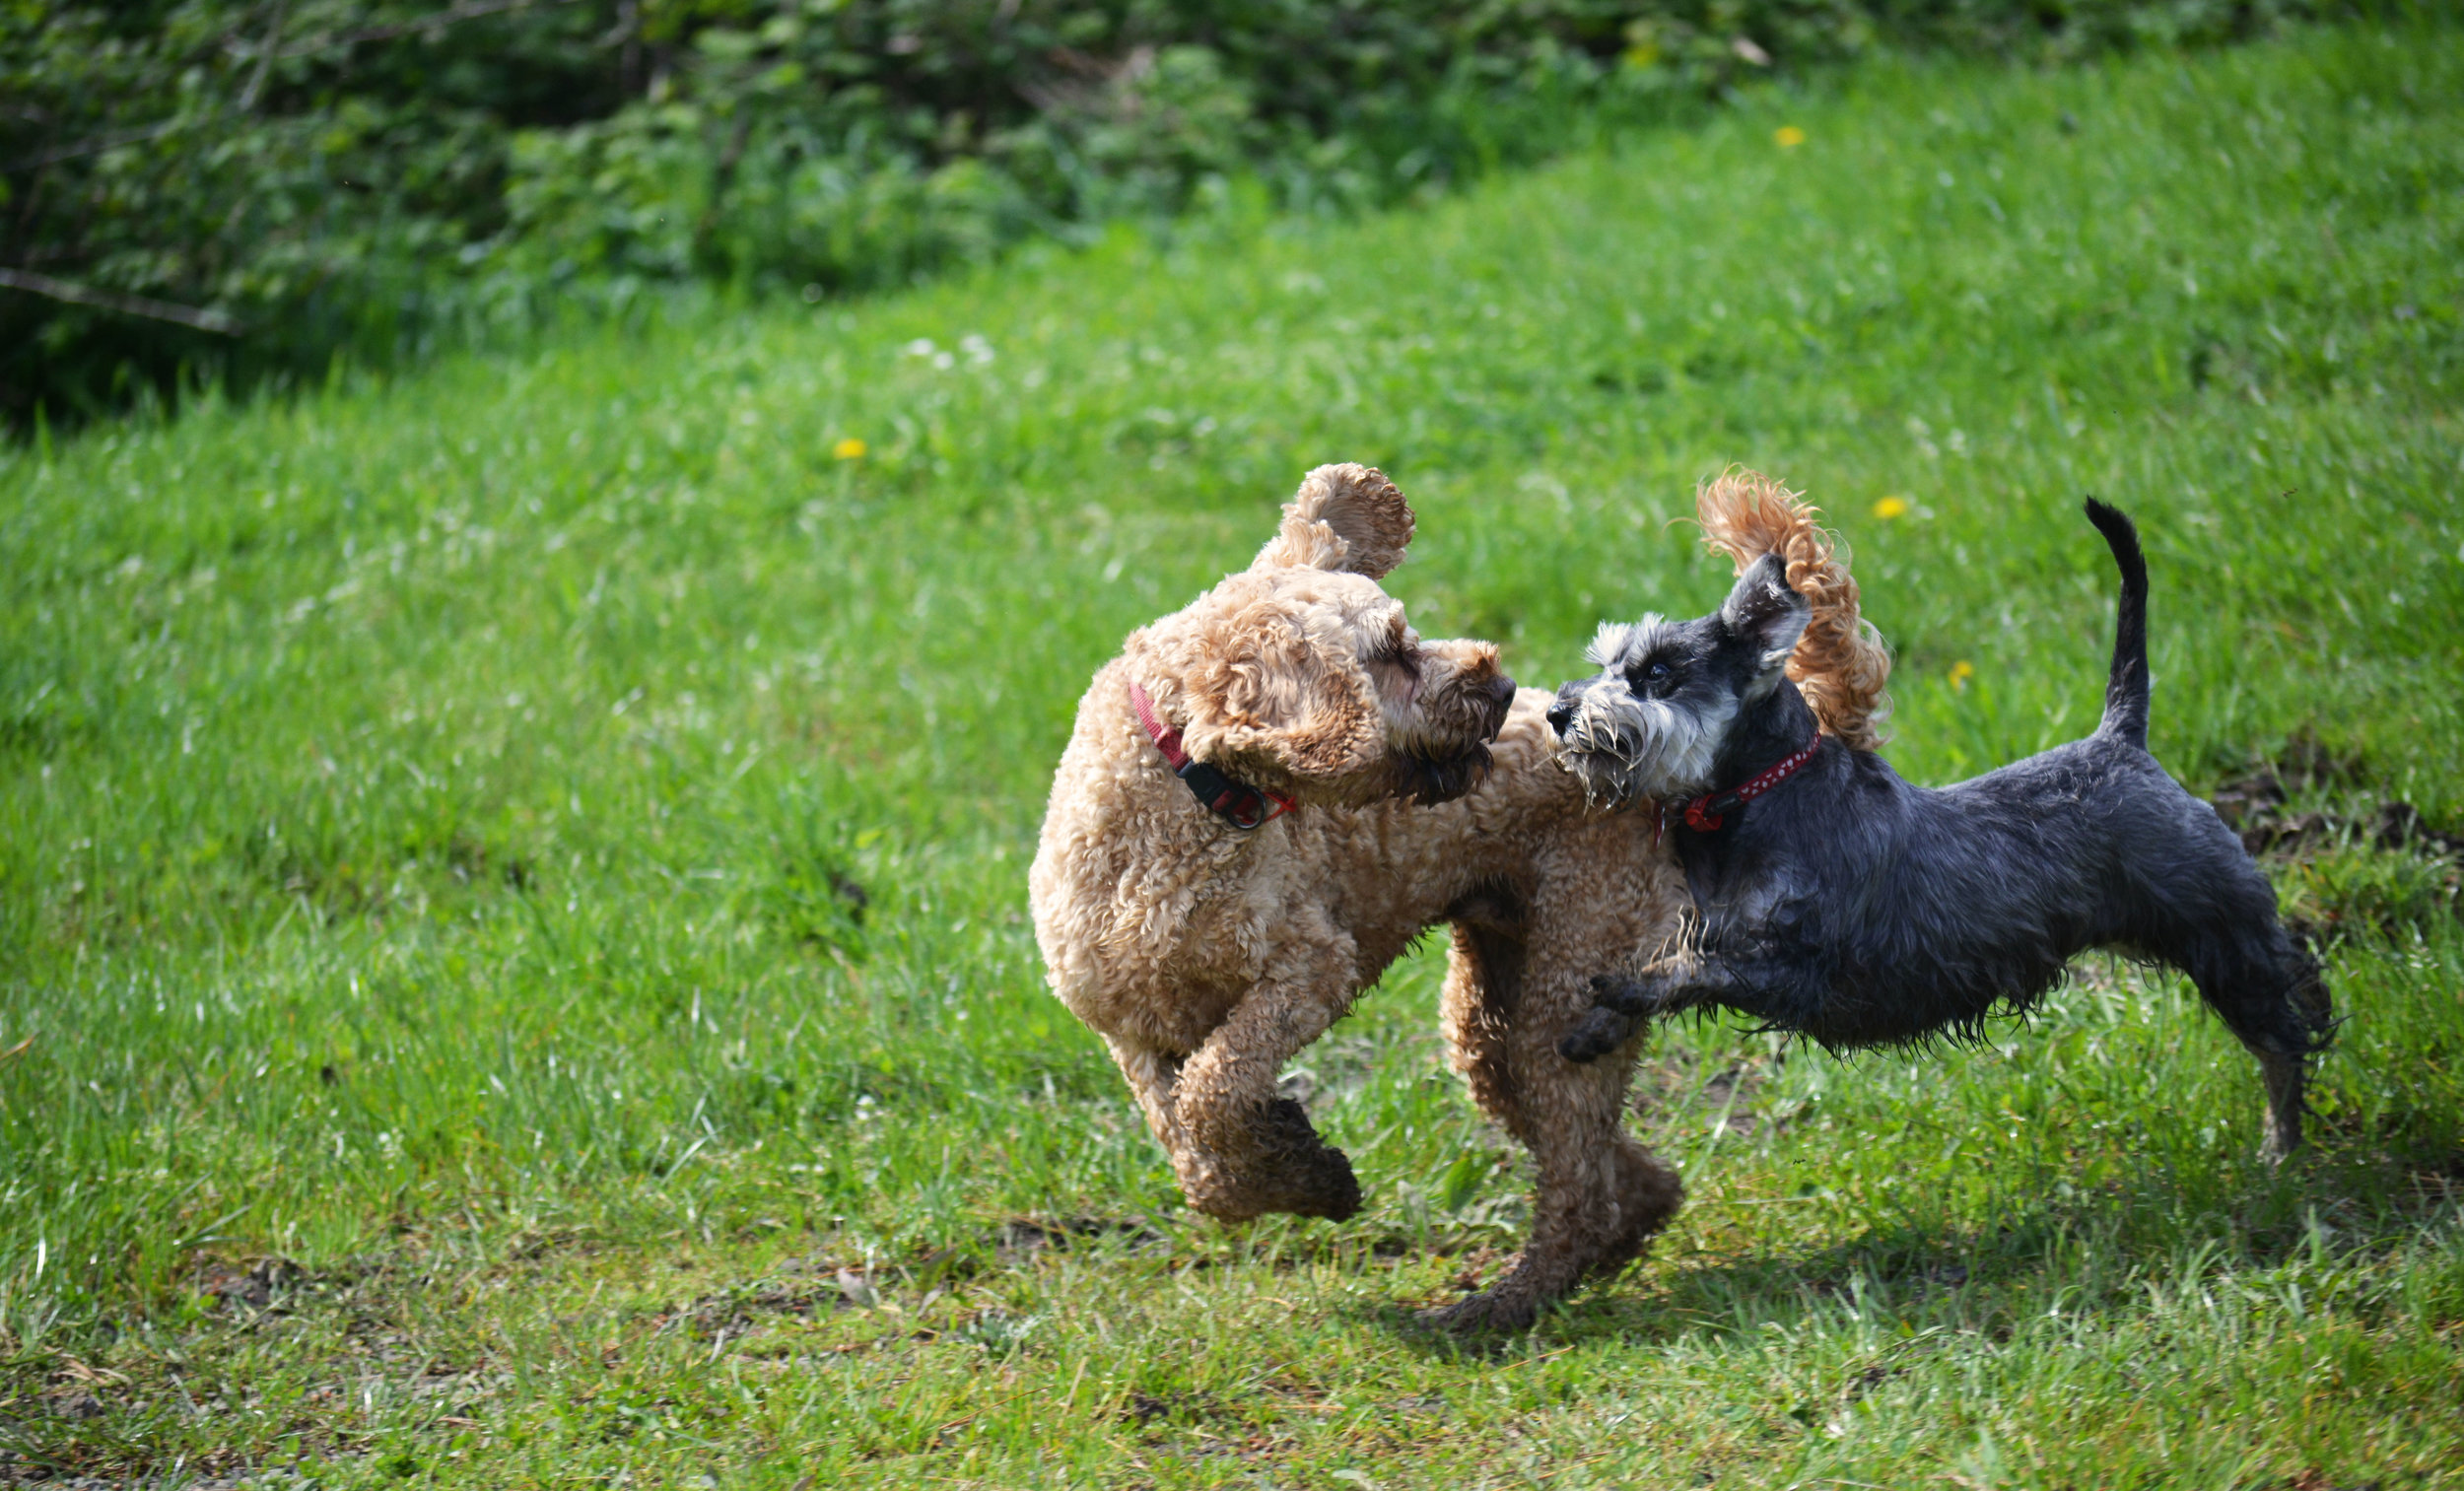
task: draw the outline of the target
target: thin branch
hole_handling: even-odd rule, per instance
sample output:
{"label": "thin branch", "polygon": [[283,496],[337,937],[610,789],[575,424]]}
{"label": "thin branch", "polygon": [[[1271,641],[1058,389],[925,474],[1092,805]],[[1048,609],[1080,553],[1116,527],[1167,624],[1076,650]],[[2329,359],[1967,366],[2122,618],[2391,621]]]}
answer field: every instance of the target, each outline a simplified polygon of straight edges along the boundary
{"label": "thin branch", "polygon": [[243,113],[251,111],[267,78],[271,66],[278,55],[277,49],[283,25],[287,17],[288,0],[274,0],[271,17],[264,41],[260,43],[256,65],[238,102],[238,109]]}
{"label": "thin branch", "polygon": [[544,7],[550,8],[578,4],[582,0],[465,0],[446,9],[405,22],[387,24],[345,33],[324,33],[283,49],[278,55],[287,58],[364,42],[387,40],[410,34],[440,31],[469,20]]}
{"label": "thin branch", "polygon": [[34,272],[0,267],[0,288],[10,288],[71,304],[90,305],[131,315],[171,322],[213,333],[237,337],[245,333],[244,323],[223,312],[71,283]]}
{"label": "thin branch", "polygon": [[24,158],[0,168],[0,171],[13,173],[35,169],[69,160],[100,153],[126,145],[144,143],[171,133],[196,120],[189,116],[176,116],[152,125],[104,132],[42,154]]}

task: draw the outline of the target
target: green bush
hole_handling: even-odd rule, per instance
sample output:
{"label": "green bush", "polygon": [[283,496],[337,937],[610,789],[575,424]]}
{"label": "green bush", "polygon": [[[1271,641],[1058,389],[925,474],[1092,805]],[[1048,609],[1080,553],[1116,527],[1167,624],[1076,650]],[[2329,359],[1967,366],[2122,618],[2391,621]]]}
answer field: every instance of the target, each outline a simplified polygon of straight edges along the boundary
{"label": "green bush", "polygon": [[618,310],[659,287],[706,285],[833,292],[890,284],[994,255],[1023,237],[1087,233],[1108,220],[1178,213],[1251,178],[1284,209],[1351,209],[1442,189],[1465,174],[1560,150],[1583,131],[1713,99],[1743,76],[1914,43],[2053,59],[2125,44],[2224,40],[2323,7],[2312,0],[1409,0],[1384,5],[1266,0],[134,0],[111,5],[7,0],[0,21],[0,418],[98,410],[200,374],[313,370],[339,348],[377,358],[569,308]]}

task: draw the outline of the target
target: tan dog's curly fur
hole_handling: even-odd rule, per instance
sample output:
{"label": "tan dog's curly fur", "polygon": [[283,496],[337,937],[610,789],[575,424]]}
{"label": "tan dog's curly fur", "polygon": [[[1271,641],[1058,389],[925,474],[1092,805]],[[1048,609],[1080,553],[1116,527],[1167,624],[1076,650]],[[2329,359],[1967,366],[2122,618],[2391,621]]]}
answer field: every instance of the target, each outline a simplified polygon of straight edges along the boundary
{"label": "tan dog's curly fur", "polygon": [[[1313,470],[1258,560],[1181,611],[1133,634],[1087,691],[1056,779],[1030,883],[1038,939],[1055,992],[1108,1043],[1195,1208],[1231,1220],[1278,1211],[1343,1218],[1360,1202],[1348,1160],[1319,1139],[1299,1106],[1276,1095],[1279,1069],[1432,925],[1456,923],[1443,1017],[1452,1056],[1480,1108],[1535,1153],[1540,1190],[1534,1238],[1504,1282],[1445,1314],[1455,1326],[1515,1325],[1588,1273],[1622,1265],[1676,1210],[1678,1180],[1621,1130],[1631,1051],[1582,1067],[1558,1057],[1554,1042],[1591,1007],[1588,980],[1606,953],[1664,946],[1678,932],[1687,901],[1681,875],[1642,815],[1590,815],[1579,782],[1555,765],[1544,692],[1509,692],[1489,644],[1420,642],[1375,580],[1400,562],[1414,530],[1411,509],[1379,472],[1356,465]],[[1301,809],[1245,835],[1200,808],[1137,721],[1128,690],[1134,679],[1196,759],[1300,801]],[[1760,489],[1713,486],[1703,499],[1705,535],[1745,563],[1770,545],[1829,562],[1808,511]],[[1882,674],[1867,668],[1816,699],[1827,729],[1868,729]],[[1828,636],[1864,645],[1844,569],[1815,602]]]}

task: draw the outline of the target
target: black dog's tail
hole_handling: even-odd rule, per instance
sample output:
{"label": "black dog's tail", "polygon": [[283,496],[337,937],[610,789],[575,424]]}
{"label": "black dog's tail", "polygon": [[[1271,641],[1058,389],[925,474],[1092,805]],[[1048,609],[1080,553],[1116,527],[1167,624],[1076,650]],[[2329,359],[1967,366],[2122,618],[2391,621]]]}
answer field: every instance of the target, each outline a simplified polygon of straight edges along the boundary
{"label": "black dog's tail", "polygon": [[2087,515],[2107,541],[2121,575],[2122,584],[2118,607],[2114,646],[2103,716],[2098,733],[2115,737],[2143,751],[2146,747],[2150,707],[2150,679],[2147,656],[2146,610],[2148,583],[2145,562],[2133,522],[2119,510],[2088,497],[2085,504]]}

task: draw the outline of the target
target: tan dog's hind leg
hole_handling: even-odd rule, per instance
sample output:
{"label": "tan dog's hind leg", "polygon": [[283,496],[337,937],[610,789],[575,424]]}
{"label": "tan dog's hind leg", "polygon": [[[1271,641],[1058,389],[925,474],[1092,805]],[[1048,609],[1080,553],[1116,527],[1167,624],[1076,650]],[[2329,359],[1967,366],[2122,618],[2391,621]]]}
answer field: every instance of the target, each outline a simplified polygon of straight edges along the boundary
{"label": "tan dog's hind leg", "polygon": [[1503,927],[1458,920],[1452,928],[1448,973],[1440,999],[1441,1028],[1448,1045],[1450,1065],[1465,1079],[1473,1102],[1485,1116],[1527,1146],[1531,1143],[1515,1094],[1509,1062],[1508,1042],[1521,992],[1525,948],[1521,939]]}
{"label": "tan dog's hind leg", "polygon": [[[1560,862],[1545,869],[1534,905],[1530,940],[1513,960],[1502,956],[1498,933],[1461,926],[1446,995],[1447,1027],[1458,1066],[1472,1081],[1475,1099],[1533,1151],[1538,1172],[1533,1236],[1510,1271],[1490,1289],[1431,1315],[1453,1330],[1519,1329],[1531,1324],[1542,1303],[1570,1291],[1587,1275],[1611,1271],[1629,1261],[1675,1213],[1683,1198],[1680,1179],[1623,1130],[1623,1103],[1639,1040],[1587,1066],[1565,1060],[1555,1043],[1589,1012],[1594,996],[1588,980],[1604,953],[1661,946],[1677,931],[1686,901],[1676,866],[1633,854],[1631,819],[1611,819],[1573,832]],[[1518,976],[1510,1004],[1482,986],[1510,965]]]}
{"label": "tan dog's hind leg", "polygon": [[1230,1221],[1271,1212],[1347,1218],[1359,1208],[1360,1192],[1347,1157],[1320,1141],[1299,1103],[1276,1096],[1282,1064],[1331,1026],[1349,993],[1354,962],[1348,939],[1336,934],[1289,947],[1182,1068],[1174,1100],[1177,1118],[1192,1151],[1180,1174],[1186,1195],[1197,1209]]}
{"label": "tan dog's hind leg", "polygon": [[[1557,1153],[1566,1148],[1540,1127],[1560,1118],[1542,1102],[1521,1103],[1514,1076],[1514,1031],[1523,990],[1525,948],[1522,942],[1501,928],[1458,922],[1440,1011],[1454,1068],[1463,1076],[1479,1110],[1536,1153]],[[1578,1237],[1572,1256],[1590,1256],[1582,1272],[1608,1274],[1632,1259],[1677,1211],[1683,1193],[1679,1178],[1611,1119],[1599,1139],[1606,1147],[1608,1164],[1605,1173],[1593,1174],[1578,1160],[1571,1189],[1601,1192],[1615,1205],[1614,1221],[1563,1228]],[[1521,1317],[1520,1309],[1509,1307],[1500,1321],[1494,1302],[1461,1322],[1465,1326],[1508,1323]],[[1611,1104],[1621,1097],[1624,1083],[1606,1083]],[[1578,1241],[1585,1232],[1602,1239],[1595,1248]],[[1529,1050],[1521,1058],[1528,1066],[1539,1058]],[[1535,1287],[1527,1293],[1537,1300],[1546,1290]],[[1569,1186],[1548,1187],[1563,1196]]]}
{"label": "tan dog's hind leg", "polygon": [[[1552,987],[1526,985],[1521,1009],[1506,1044],[1509,1069],[1526,1141],[1533,1151],[1538,1171],[1533,1235],[1510,1271],[1489,1289],[1434,1314],[1439,1323],[1456,1330],[1521,1329],[1533,1322],[1542,1302],[1567,1293],[1589,1272],[1621,1264],[1672,1215],[1681,1194],[1677,1181],[1621,1129],[1622,1099],[1633,1053],[1631,1047],[1585,1067],[1565,1061],[1554,1043],[1589,1001],[1588,983],[1567,977]],[[1627,1215],[1627,1202],[1637,1203],[1638,1214]]]}

